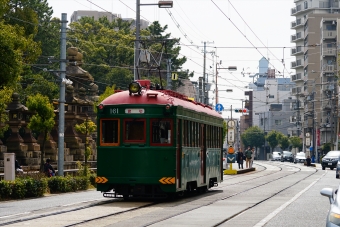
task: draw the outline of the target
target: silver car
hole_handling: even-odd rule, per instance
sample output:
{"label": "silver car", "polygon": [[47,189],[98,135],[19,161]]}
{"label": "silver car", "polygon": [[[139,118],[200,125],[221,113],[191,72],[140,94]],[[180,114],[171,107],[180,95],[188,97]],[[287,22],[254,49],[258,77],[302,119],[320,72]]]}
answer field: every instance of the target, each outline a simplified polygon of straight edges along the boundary
{"label": "silver car", "polygon": [[305,153],[303,152],[298,152],[295,157],[294,162],[295,163],[304,163],[306,160]]}
{"label": "silver car", "polygon": [[280,161],[281,159],[281,153],[279,152],[273,152],[272,159],[272,161]]}
{"label": "silver car", "polygon": [[337,192],[339,191],[339,187],[335,192],[332,188],[324,188],[320,191],[321,195],[325,196],[329,198],[330,204],[331,206],[329,211],[328,216],[326,219],[326,227],[335,227],[340,226],[340,197],[337,197]]}

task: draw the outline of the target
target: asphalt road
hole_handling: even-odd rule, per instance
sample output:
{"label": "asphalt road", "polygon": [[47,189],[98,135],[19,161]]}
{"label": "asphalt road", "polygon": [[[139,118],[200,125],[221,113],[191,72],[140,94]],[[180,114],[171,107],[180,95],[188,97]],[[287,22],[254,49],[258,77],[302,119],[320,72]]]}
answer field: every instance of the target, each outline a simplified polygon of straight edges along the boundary
{"label": "asphalt road", "polygon": [[263,162],[259,161],[254,163],[255,171],[239,175],[224,175],[224,181],[217,187],[212,189],[207,193],[183,198],[150,206],[148,202],[125,202],[121,200],[103,198],[101,193],[93,190],[89,191],[48,196],[41,198],[16,201],[0,202],[0,225],[13,226],[46,226],[46,222],[50,226],[167,226],[235,226],[239,227],[256,226],[285,226],[313,226],[317,227],[325,226],[326,216],[330,205],[328,199],[320,194],[320,190],[326,187],[337,188],[340,181],[335,178],[335,171],[327,170],[321,170],[321,166],[313,167],[308,167],[298,164],[275,162]]}

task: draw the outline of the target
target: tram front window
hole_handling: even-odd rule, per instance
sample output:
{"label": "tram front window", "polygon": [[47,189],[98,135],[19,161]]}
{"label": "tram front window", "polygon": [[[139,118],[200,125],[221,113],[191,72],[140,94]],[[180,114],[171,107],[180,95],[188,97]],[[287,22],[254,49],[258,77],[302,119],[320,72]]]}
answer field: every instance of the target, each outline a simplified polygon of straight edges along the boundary
{"label": "tram front window", "polygon": [[102,119],[101,122],[101,140],[100,140],[102,145],[107,144],[111,144],[109,145],[116,144],[118,145],[119,141],[119,120],[117,119]]}
{"label": "tram front window", "polygon": [[171,129],[172,121],[170,120],[166,120],[162,119],[162,120],[155,119],[151,121],[151,129],[152,138],[151,143],[154,144],[171,144]]}
{"label": "tram front window", "polygon": [[145,136],[146,132],[145,127],[145,119],[126,119],[124,122],[124,142],[145,142]]}

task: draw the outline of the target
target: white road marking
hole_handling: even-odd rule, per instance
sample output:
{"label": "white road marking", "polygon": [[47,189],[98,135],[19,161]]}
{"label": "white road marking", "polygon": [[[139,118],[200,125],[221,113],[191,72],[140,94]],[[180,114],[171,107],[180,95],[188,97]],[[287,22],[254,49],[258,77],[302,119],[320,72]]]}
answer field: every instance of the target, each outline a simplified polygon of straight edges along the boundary
{"label": "white road marking", "polygon": [[25,213],[12,214],[14,215],[1,216],[0,219],[11,217],[22,215],[32,213],[30,212],[23,212]]}
{"label": "white road marking", "polygon": [[282,205],[267,216],[255,225],[253,226],[256,227],[261,227],[263,226],[280,212],[293,202],[298,198],[304,193],[308,190],[318,181],[328,172],[326,170],[325,173],[319,178],[313,182],[308,186],[297,194],[290,200],[284,204]]}

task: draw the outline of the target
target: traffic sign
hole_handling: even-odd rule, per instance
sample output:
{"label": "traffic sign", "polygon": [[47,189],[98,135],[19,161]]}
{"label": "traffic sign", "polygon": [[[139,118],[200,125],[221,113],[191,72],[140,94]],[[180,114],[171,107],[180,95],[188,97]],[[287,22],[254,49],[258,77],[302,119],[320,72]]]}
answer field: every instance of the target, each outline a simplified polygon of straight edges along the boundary
{"label": "traffic sign", "polygon": [[234,149],[231,145],[228,149],[228,153],[230,154],[234,154]]}
{"label": "traffic sign", "polygon": [[230,144],[234,143],[234,128],[228,128],[228,132],[227,137],[228,144]]}
{"label": "traffic sign", "polygon": [[171,76],[172,80],[178,80],[178,74],[176,73],[172,73]]}
{"label": "traffic sign", "polygon": [[227,154],[227,163],[235,163],[236,157],[236,155],[234,154]]}
{"label": "traffic sign", "polygon": [[216,103],[215,110],[219,112],[220,112],[224,110],[224,108],[222,104],[218,103],[217,105]]}

